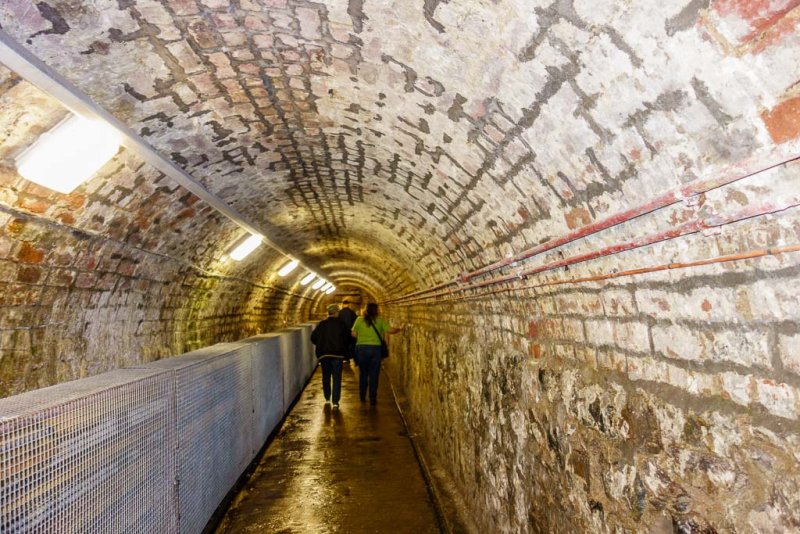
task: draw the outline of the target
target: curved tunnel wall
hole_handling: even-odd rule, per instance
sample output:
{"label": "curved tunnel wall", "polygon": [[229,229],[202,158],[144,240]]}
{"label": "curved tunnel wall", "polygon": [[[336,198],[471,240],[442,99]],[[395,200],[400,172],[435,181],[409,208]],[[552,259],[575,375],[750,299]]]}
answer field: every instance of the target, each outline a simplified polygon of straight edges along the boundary
{"label": "curved tunnel wall", "polygon": [[1,98],[5,123],[0,180],[2,234],[0,240],[4,308],[0,362],[3,396],[178,354],[221,341],[230,341],[304,321],[316,312],[312,296],[295,282],[290,286],[275,274],[286,258],[264,247],[238,265],[225,255],[243,232],[189,192],[174,184],[125,149],[93,179],[91,185],[64,196],[21,179],[12,166],[12,157],[65,114],[65,110],[47,96],[4,69]]}
{"label": "curved tunnel wall", "polygon": [[[402,386],[416,430],[470,509],[476,528],[513,531],[773,529],[797,525],[799,392],[797,306],[798,61],[797,2],[671,2],[627,4],[576,0],[549,2],[387,2],[278,0],[109,2],[8,2],[0,17],[2,28],[229,204],[330,280],[380,299],[395,322],[410,322],[389,366]],[[15,175],[12,157],[66,113],[60,105],[5,69],[0,76],[2,147],[0,151],[0,257],[3,261],[2,392],[20,391],[301,321],[315,314],[326,299],[274,274],[285,258],[265,248],[238,265],[223,256],[242,231],[125,150],[96,177],[66,198],[30,185]]]}
{"label": "curved tunnel wall", "polygon": [[[600,531],[612,524],[632,530],[699,532],[737,527],[759,531],[794,525],[797,476],[798,369],[796,356],[797,218],[785,213],[768,220],[749,220],[726,227],[720,235],[683,237],[636,253],[616,254],[512,282],[392,306],[392,314],[411,323],[408,339],[397,341],[399,358],[390,367],[402,382],[414,427],[419,429],[436,465],[444,465],[462,501],[485,513],[471,514],[476,530],[561,532]],[[770,255],[765,247],[792,242],[791,252]],[[762,179],[759,188],[788,176],[785,169]],[[639,219],[635,235],[653,228]],[[741,258],[741,250],[755,251],[755,258]],[[561,254],[552,256],[549,263],[562,264]],[[726,261],[707,264],[709,257]],[[620,229],[615,237],[628,239]]]}

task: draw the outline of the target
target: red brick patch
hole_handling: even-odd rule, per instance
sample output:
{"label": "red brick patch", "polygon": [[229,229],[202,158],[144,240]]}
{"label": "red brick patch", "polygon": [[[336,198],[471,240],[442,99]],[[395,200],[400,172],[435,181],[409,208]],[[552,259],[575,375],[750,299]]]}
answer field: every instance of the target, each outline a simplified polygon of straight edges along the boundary
{"label": "red brick patch", "polygon": [[86,201],[86,197],[83,195],[73,193],[64,197],[64,198],[71,209],[76,210],[80,208],[84,205]]}
{"label": "red brick patch", "polygon": [[565,217],[569,229],[574,229],[587,224],[591,223],[591,218],[590,214],[586,209],[582,208],[575,208],[566,214]]}
{"label": "red brick patch", "polygon": [[782,143],[796,138],[800,136],[800,96],[798,96],[784,101],[771,110],[762,114],[762,118],[771,136],[776,143]]}
{"label": "red brick patch", "polygon": [[72,225],[75,221],[75,220],[74,216],[70,213],[66,212],[61,212],[56,215],[57,219],[63,223],[68,225]]}
{"label": "red brick patch", "polygon": [[98,261],[97,257],[93,256],[88,256],[84,261],[82,265],[83,268],[87,270],[92,270],[97,266],[98,262]]}
{"label": "red brick patch", "polygon": [[97,276],[92,273],[80,273],[77,278],[75,282],[75,286],[79,288],[86,289],[94,288],[97,282]]}
{"label": "red brick patch", "polygon": [[26,225],[25,221],[21,219],[15,219],[8,223],[6,229],[8,234],[14,236],[21,234],[24,230]]}
{"label": "red brick patch", "polygon": [[117,270],[118,273],[125,276],[132,276],[134,273],[137,265],[133,262],[128,260],[122,260]]}
{"label": "red brick patch", "polygon": [[534,338],[538,337],[539,333],[539,321],[535,320],[529,322],[528,337],[530,338]]}
{"label": "red brick patch", "polygon": [[51,271],[51,273],[48,280],[48,284],[57,286],[62,287],[67,287],[71,286],[75,279],[76,273],[71,270],[59,270],[55,272]]}
{"label": "red brick patch", "polygon": [[22,267],[18,272],[17,277],[17,281],[24,283],[36,283],[40,280],[41,276],[41,270],[36,267]]}
{"label": "red brick patch", "polygon": [[42,262],[45,255],[44,251],[35,247],[27,242],[23,242],[21,247],[17,254],[17,259],[23,263],[38,264]]}
{"label": "red brick patch", "polygon": [[50,204],[44,200],[34,197],[20,197],[17,202],[17,206],[25,210],[33,213],[40,214],[46,212]]}

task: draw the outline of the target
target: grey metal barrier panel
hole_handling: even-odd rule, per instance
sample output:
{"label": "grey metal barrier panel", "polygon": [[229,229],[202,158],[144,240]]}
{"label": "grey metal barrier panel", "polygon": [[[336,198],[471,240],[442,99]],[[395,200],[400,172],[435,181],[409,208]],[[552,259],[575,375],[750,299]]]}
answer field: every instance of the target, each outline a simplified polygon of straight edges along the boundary
{"label": "grey metal barrier panel", "polygon": [[317,367],[317,357],[314,353],[314,345],[311,341],[311,334],[320,322],[318,321],[311,321],[313,322],[303,323],[303,326],[308,326],[308,336],[306,336],[308,340],[308,361],[311,362],[311,374],[314,374],[314,371]]}
{"label": "grey metal barrier panel", "polygon": [[177,506],[175,500],[175,382],[164,371],[125,369],[0,399],[0,532],[68,533],[103,532],[171,533],[177,530]]}
{"label": "grey metal barrier panel", "polygon": [[254,455],[260,450],[273,430],[283,418],[284,412],[284,387],[281,351],[280,334],[271,333],[256,336],[242,340],[242,343],[250,343],[253,357],[253,396],[254,400],[253,449]]}
{"label": "grey metal barrier panel", "polygon": [[287,412],[292,402],[299,392],[303,382],[302,375],[303,362],[299,355],[301,348],[301,343],[300,338],[302,331],[296,328],[288,328],[278,332],[280,339],[284,384],[284,412]]}
{"label": "grey metal barrier panel", "polygon": [[304,332],[303,335],[303,352],[307,365],[306,380],[313,374],[317,364],[317,360],[315,354],[315,348],[310,339],[311,333],[318,323],[314,322],[307,322],[300,325]]}
{"label": "grey metal barrier panel", "polygon": [[200,533],[218,506],[252,460],[253,407],[252,364],[250,344],[234,343],[223,343],[178,356],[150,363],[145,367],[172,370],[175,383],[177,422],[177,463],[179,530],[183,533]]}
{"label": "grey metal barrier panel", "polygon": [[295,387],[296,391],[295,396],[301,392],[309,376],[309,363],[305,356],[305,348],[311,342],[305,340],[305,332],[303,328],[299,326],[296,326],[291,329],[296,339],[296,357],[300,363],[299,364],[299,372],[295,378],[296,380]]}

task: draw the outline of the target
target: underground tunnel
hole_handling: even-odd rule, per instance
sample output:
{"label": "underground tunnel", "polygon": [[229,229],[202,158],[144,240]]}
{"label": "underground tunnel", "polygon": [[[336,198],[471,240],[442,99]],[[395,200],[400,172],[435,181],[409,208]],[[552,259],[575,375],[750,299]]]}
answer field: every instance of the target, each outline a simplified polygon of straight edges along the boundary
{"label": "underground tunnel", "polygon": [[[329,303],[374,301],[402,333],[389,338],[391,357],[383,362],[381,418],[401,408],[407,429],[429,490],[419,498],[439,502],[442,531],[699,533],[800,532],[800,0],[793,0],[117,0],[0,1],[0,461],[0,532],[200,532],[273,433],[262,462],[287,428],[295,395],[317,394],[312,413],[322,413],[315,379],[300,393],[315,367],[307,336]],[[245,397],[248,403],[220,418],[227,426],[209,430],[197,421]],[[228,445],[192,455],[207,434]],[[356,527],[317,524],[315,528],[357,533]],[[189,423],[193,401],[205,410]],[[342,411],[348,425],[364,414]]]}

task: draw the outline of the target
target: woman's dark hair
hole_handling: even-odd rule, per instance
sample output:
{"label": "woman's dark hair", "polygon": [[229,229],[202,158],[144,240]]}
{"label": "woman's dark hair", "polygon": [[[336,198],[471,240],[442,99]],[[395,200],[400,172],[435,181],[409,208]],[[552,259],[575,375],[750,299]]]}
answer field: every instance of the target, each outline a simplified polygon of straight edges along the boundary
{"label": "woman's dark hair", "polygon": [[378,305],[375,303],[368,303],[364,314],[364,318],[368,325],[372,326],[375,320],[378,316]]}

